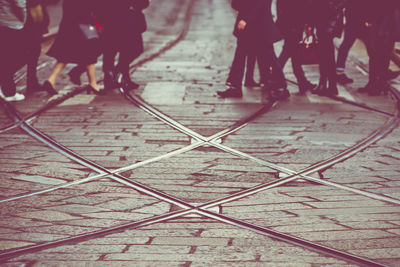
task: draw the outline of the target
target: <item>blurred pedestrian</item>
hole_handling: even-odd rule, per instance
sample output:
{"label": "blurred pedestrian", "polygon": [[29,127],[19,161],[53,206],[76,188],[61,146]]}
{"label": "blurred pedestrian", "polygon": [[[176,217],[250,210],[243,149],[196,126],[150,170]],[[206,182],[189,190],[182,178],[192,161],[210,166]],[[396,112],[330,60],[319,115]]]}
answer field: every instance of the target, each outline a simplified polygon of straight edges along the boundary
{"label": "blurred pedestrian", "polygon": [[[129,72],[129,65],[134,60],[144,51],[142,34],[146,31],[147,27],[145,16],[142,11],[149,6],[151,0],[118,0],[116,1],[102,0],[95,2],[99,9],[98,18],[103,28],[102,35],[104,84],[105,90],[111,90],[119,86],[116,80],[118,73],[122,74],[122,82],[121,86],[128,90],[137,89],[140,85],[131,80]],[[115,67],[115,59],[117,54],[119,54],[118,63]]]}
{"label": "blurred pedestrian", "polygon": [[364,87],[359,89],[359,92],[365,92],[373,96],[377,96],[388,91],[390,86],[388,82],[391,77],[391,74],[389,70],[390,60],[395,42],[400,40],[400,2],[397,0],[388,0],[383,2],[374,0],[372,2],[372,10],[374,10],[373,17],[371,21],[370,53],[369,54],[369,79],[368,84]]}
{"label": "blurred pedestrian", "polygon": [[313,0],[313,7],[315,23],[317,30],[319,63],[320,76],[318,85],[312,93],[324,96],[330,96],[338,94],[336,75],[335,50],[333,42],[333,38],[341,36],[343,29],[344,17],[343,10],[345,6],[346,0]]}
{"label": "blurred pedestrian", "polygon": [[39,91],[43,88],[39,84],[37,76],[37,68],[39,57],[41,53],[41,46],[43,35],[48,32],[49,21],[49,17],[44,0],[28,0],[27,3],[28,12],[28,16],[24,31],[25,30],[29,44],[27,58],[27,81],[26,94],[31,94],[35,92]]}
{"label": "blurred pedestrian", "polygon": [[1,42],[0,57],[0,75],[1,97],[7,101],[19,101],[25,99],[24,95],[16,92],[16,85],[14,79],[14,75],[17,70],[25,61],[25,54],[27,43],[25,32],[23,29],[27,18],[26,0],[0,0],[0,38]]}
{"label": "blurred pedestrian", "polygon": [[311,13],[312,6],[310,0],[277,0],[277,13],[278,17],[276,23],[280,31],[284,37],[284,43],[281,54],[278,56],[283,68],[289,58],[291,58],[292,68],[295,76],[297,80],[300,94],[303,94],[307,91],[311,90],[317,86],[308,81],[302,68],[301,64],[302,64],[298,50],[299,44],[303,39],[303,31],[312,24]]}
{"label": "blurred pedestrian", "polygon": [[67,0],[63,2],[63,16],[56,39],[47,54],[58,60],[48,80],[43,84],[43,88],[50,94],[56,94],[57,92],[54,88],[58,76],[68,63],[75,63],[86,67],[89,83],[86,88],[88,92],[92,92],[98,94],[104,93],[99,87],[96,80],[95,71],[95,64],[100,50],[100,46],[94,18],[94,9],[97,3],[97,0],[87,0],[83,1],[73,0]]}
{"label": "blurred pedestrian", "polygon": [[234,27],[234,34],[237,38],[237,44],[234,59],[232,63],[229,76],[232,83],[229,88],[223,91],[218,91],[217,94],[221,97],[242,97],[242,84],[244,73],[245,63],[246,57],[250,51],[255,53],[259,66],[262,71],[260,74],[261,80],[268,81],[268,71],[272,68],[273,73],[277,73],[276,78],[277,82],[273,88],[265,88],[271,90],[272,97],[279,99],[287,98],[290,94],[287,90],[287,86],[281,66],[275,54],[273,43],[282,39],[282,38],[274,23],[271,12],[271,8],[272,0],[256,0],[252,1],[240,0],[234,0],[231,5],[239,12]]}
{"label": "blurred pedestrian", "polygon": [[344,28],[344,35],[343,40],[338,51],[337,60],[336,66],[337,82],[342,85],[352,83],[353,79],[349,78],[345,73],[346,61],[350,50],[357,38],[362,40],[367,47],[368,43],[368,38],[369,34],[368,19],[374,11],[371,8],[370,4],[371,0],[347,0],[345,8],[345,16],[346,22]]}

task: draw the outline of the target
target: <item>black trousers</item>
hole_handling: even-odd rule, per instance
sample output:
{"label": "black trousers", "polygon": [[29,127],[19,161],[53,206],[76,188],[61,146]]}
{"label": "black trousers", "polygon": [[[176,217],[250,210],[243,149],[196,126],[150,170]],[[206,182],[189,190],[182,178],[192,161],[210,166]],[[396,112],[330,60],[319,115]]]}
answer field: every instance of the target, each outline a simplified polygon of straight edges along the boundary
{"label": "black trousers", "polygon": [[[138,33],[134,34],[129,34],[126,38],[123,36],[116,36],[112,33],[108,33],[113,29],[110,29],[109,32],[104,32],[102,37],[103,49],[103,70],[106,74],[106,72],[114,71],[122,73],[125,76],[129,76],[129,67],[130,63],[138,57],[143,51],[143,42],[142,35]],[[117,54],[119,54],[118,59],[118,63],[115,67],[115,59]]]}
{"label": "black trousers", "polygon": [[261,40],[253,41],[249,38],[239,37],[237,40],[237,44],[233,61],[230,70],[229,74],[228,79],[232,84],[232,86],[240,89],[242,85],[246,63],[246,58],[250,55],[255,55],[257,61],[259,66],[261,79],[262,82],[266,82],[269,77],[269,70],[272,69],[272,72],[279,83],[280,86],[286,87],[286,80],[285,80],[281,64],[277,58],[272,44],[270,44]]}
{"label": "black trousers", "polygon": [[336,86],[336,71],[335,54],[335,50],[333,40],[334,36],[333,35],[323,31],[318,31],[319,43],[318,48],[319,64],[320,76],[319,83],[326,85],[328,81],[329,86]]}
{"label": "black trousers", "polygon": [[26,34],[24,30],[16,30],[5,27],[0,27],[0,36],[2,49],[1,47],[0,52],[0,83],[4,96],[11,96],[15,95],[16,91],[16,87],[14,79],[14,75],[16,71],[24,65],[26,61],[27,52],[27,45]]}
{"label": "black trousers", "polygon": [[289,34],[285,35],[284,44],[280,55],[279,56],[279,60],[283,69],[286,64],[289,58],[291,58],[291,60],[293,72],[299,84],[305,83],[307,80],[305,76],[305,74],[302,68],[297,49],[299,41],[301,40],[301,33],[297,34]]}

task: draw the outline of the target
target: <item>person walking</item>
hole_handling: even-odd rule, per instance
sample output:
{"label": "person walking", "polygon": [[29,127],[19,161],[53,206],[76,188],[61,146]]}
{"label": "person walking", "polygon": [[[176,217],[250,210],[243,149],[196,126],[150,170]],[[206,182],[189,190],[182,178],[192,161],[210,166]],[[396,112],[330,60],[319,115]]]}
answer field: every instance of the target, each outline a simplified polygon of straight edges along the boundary
{"label": "person walking", "polygon": [[360,88],[358,92],[365,92],[372,96],[377,96],[382,93],[386,93],[389,89],[390,72],[389,67],[394,44],[396,41],[400,41],[400,2],[397,0],[388,0],[384,2],[373,0],[372,3],[372,10],[374,10],[373,17],[371,20],[371,31],[369,61],[369,79],[368,83],[364,88]]}
{"label": "person walking", "polygon": [[1,88],[0,95],[5,101],[19,101],[25,99],[24,94],[17,93],[14,78],[15,73],[25,59],[26,44],[27,44],[25,32],[23,29],[27,18],[26,0],[0,0],[0,38],[1,42],[0,57],[0,84]]}
{"label": "person walking", "polygon": [[240,0],[232,1],[232,6],[238,11],[238,15],[235,24],[233,32],[237,39],[237,44],[234,59],[232,63],[229,76],[231,79],[232,85],[227,89],[223,91],[217,91],[218,95],[223,98],[228,97],[242,97],[242,84],[244,72],[246,56],[253,50],[256,55],[257,61],[262,72],[260,74],[261,80],[268,81],[268,73],[271,68],[273,73],[277,73],[276,77],[277,82],[273,88],[264,88],[271,89],[271,97],[278,99],[283,99],[289,97],[289,93],[286,88],[287,86],[281,66],[275,54],[273,43],[282,39],[282,37],[276,27],[272,17],[271,10],[272,0],[256,0],[250,1]]}
{"label": "person walking", "polygon": [[[144,51],[142,34],[146,31],[147,27],[145,16],[142,11],[149,6],[151,0],[118,0],[116,1],[102,0],[97,2],[99,10],[98,15],[99,21],[103,28],[102,36],[103,58],[104,86],[106,90],[111,90],[119,86],[116,80],[117,74],[122,74],[122,82],[121,86],[128,90],[137,89],[140,85],[131,80],[129,72],[129,65],[134,60]],[[115,59],[117,54],[119,54],[118,63],[115,67]]]}
{"label": "person walking", "polygon": [[345,68],[348,55],[351,48],[355,42],[357,38],[361,39],[367,47],[368,43],[369,30],[368,23],[368,17],[375,11],[370,9],[370,5],[368,2],[372,0],[347,0],[345,8],[345,14],[346,22],[344,28],[344,35],[343,40],[338,51],[336,69],[337,82],[342,85],[352,83],[353,79],[349,78],[345,73]]}
{"label": "person walking", "polygon": [[310,0],[277,0],[277,23],[278,28],[284,37],[284,44],[281,53],[278,58],[283,68],[289,58],[291,58],[292,68],[298,83],[299,90],[299,94],[305,94],[306,91],[310,91],[317,86],[308,81],[302,68],[301,63],[300,56],[298,52],[298,45],[302,40],[304,30],[312,24],[311,15],[312,4]]}
{"label": "person walking", "polygon": [[54,88],[58,76],[68,63],[75,63],[86,67],[89,83],[86,87],[88,93],[92,92],[96,94],[104,94],[103,90],[100,89],[96,80],[95,69],[95,64],[100,50],[97,32],[95,28],[94,13],[94,8],[97,4],[97,0],[87,0],[83,1],[73,0],[68,0],[63,2],[63,16],[56,39],[47,54],[57,59],[57,62],[54,67],[49,78],[43,85],[43,89],[52,95],[58,93]]}
{"label": "person walking", "polygon": [[27,53],[27,79],[26,94],[31,94],[40,91],[42,88],[38,82],[37,73],[37,66],[38,62],[41,52],[41,46],[43,35],[48,32],[49,20],[49,16],[45,5],[43,0],[28,0],[27,4],[28,12],[28,18],[24,29],[27,35],[27,40],[29,41],[29,45]]}
{"label": "person walking", "polygon": [[317,29],[317,35],[319,42],[318,48],[320,77],[318,86],[312,91],[313,94],[317,94],[323,96],[332,96],[338,94],[336,75],[335,50],[333,42],[333,38],[341,36],[343,29],[343,10],[345,6],[346,0],[313,0],[312,4],[314,12],[313,18]]}

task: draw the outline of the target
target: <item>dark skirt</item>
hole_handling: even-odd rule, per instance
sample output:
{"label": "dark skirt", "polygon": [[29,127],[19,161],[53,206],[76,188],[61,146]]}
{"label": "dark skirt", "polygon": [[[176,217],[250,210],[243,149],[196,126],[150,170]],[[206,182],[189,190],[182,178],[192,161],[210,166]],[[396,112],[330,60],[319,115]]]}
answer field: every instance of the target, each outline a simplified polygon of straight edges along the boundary
{"label": "dark skirt", "polygon": [[87,40],[86,39],[81,32],[78,25],[60,25],[60,29],[56,38],[53,44],[46,54],[57,59],[57,61],[65,63],[73,63],[83,65],[88,65],[96,63],[97,59],[101,52],[99,39],[95,39]]}

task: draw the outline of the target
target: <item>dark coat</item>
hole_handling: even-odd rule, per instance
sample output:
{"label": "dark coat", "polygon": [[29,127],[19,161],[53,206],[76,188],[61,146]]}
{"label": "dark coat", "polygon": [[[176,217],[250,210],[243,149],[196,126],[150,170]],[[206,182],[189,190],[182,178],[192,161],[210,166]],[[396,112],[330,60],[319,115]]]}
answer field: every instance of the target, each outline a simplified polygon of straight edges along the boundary
{"label": "dark coat", "polygon": [[96,14],[98,14],[98,18],[100,23],[104,29],[104,31],[113,32],[116,38],[118,35],[123,36],[134,34],[140,34],[147,30],[147,26],[143,10],[149,6],[149,0],[119,0],[115,1],[105,0],[98,0],[97,5]]}
{"label": "dark coat", "polygon": [[313,16],[314,23],[317,28],[318,34],[327,34],[333,37],[340,37],[343,30],[344,22],[344,15],[343,11],[345,7],[346,0],[313,0],[313,13],[312,18]]}
{"label": "dark coat", "polygon": [[[241,38],[245,38],[252,42],[266,42],[270,44],[278,41],[282,40],[282,36],[275,24],[273,20],[271,10],[271,6],[272,0],[235,0],[235,2],[232,2],[232,6],[238,10],[238,15],[236,20],[234,29],[233,33],[236,37]],[[244,30],[238,30],[237,26],[240,20],[246,21],[246,26]]]}
{"label": "dark coat", "polygon": [[376,37],[379,38],[392,38],[396,41],[400,41],[400,4],[399,0],[387,0],[384,2],[378,1],[374,1],[373,9],[375,10],[374,14],[372,18],[372,23]]}
{"label": "dark coat", "polygon": [[85,65],[96,63],[99,52],[99,46],[95,40],[87,41],[79,27],[80,24],[94,24],[94,8],[97,0],[87,0],[83,1],[79,0],[65,0],[63,3],[63,16],[56,39],[54,43],[47,54],[57,59],[58,61],[66,63],[75,63]]}
{"label": "dark coat", "polygon": [[289,0],[277,0],[277,20],[276,24],[281,33],[285,35],[290,34],[297,34],[303,31],[306,24],[311,25],[312,23],[312,0],[295,0],[297,1]]}

